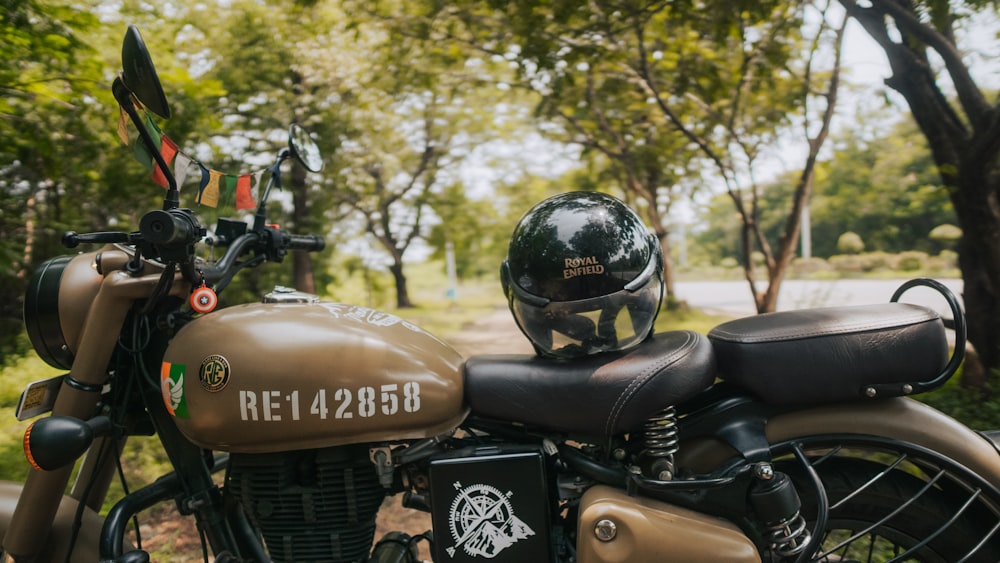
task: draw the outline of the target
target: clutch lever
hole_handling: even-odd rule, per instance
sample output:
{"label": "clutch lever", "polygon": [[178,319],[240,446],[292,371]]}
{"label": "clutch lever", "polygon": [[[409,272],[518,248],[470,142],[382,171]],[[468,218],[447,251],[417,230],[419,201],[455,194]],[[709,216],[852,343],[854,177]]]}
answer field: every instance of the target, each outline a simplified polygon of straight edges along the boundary
{"label": "clutch lever", "polygon": [[141,235],[137,233],[113,232],[99,232],[85,233],[81,234],[74,231],[68,231],[63,234],[61,242],[65,248],[74,248],[83,243],[116,244],[134,244],[141,239]]}

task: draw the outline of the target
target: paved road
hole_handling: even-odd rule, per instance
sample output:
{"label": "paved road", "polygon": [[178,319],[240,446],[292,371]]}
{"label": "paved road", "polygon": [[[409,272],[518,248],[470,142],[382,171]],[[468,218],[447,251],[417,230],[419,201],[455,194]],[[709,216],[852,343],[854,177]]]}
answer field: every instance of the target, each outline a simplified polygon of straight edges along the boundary
{"label": "paved road", "polygon": [[[893,293],[905,280],[851,280],[817,281],[791,280],[784,282],[777,309],[782,310],[841,305],[882,303],[888,302]],[[464,327],[462,331],[447,338],[448,343],[464,356],[480,354],[533,354],[532,346],[517,327],[507,307],[499,307],[490,313]],[[747,283],[743,281],[713,281],[709,282],[681,282],[676,284],[677,295],[694,307],[735,316],[751,315],[755,313]],[[904,301],[920,303],[946,314],[948,310],[945,301],[926,288],[916,288],[907,293]],[[961,279],[939,280],[960,296]]]}
{"label": "paved road", "polygon": [[[893,293],[905,280],[857,280],[849,279],[827,281],[787,280],[782,285],[777,308],[783,310],[830,306],[881,303],[889,301]],[[755,312],[749,286],[746,281],[707,281],[703,282],[680,282],[674,287],[678,297],[695,307],[737,315],[749,315]],[[924,288],[915,288],[906,293],[903,301],[919,303],[943,312],[948,310],[945,302],[932,291]],[[958,279],[941,279],[957,296],[961,297],[962,281]]]}

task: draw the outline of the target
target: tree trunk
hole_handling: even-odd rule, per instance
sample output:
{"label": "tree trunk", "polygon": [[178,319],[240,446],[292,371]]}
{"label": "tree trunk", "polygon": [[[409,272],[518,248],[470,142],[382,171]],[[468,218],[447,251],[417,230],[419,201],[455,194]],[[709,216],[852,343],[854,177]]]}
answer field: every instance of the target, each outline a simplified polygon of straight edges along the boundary
{"label": "tree trunk", "polygon": [[401,259],[394,259],[394,263],[389,268],[395,282],[397,301],[397,309],[411,308],[414,306],[408,294],[407,281],[403,271],[403,265]]}
{"label": "tree trunk", "polygon": [[1000,287],[1000,210],[997,200],[1000,183],[997,179],[1000,174],[1000,167],[995,164],[983,174],[963,174],[962,181],[952,199],[963,233],[958,247],[960,267],[964,285],[963,294],[969,338],[987,372],[1000,367],[1000,296],[996,293]]}
{"label": "tree trunk", "polygon": [[[969,338],[987,374],[1000,367],[1000,219],[1000,105],[991,105],[973,81],[953,41],[954,34],[950,28],[937,29],[923,22],[909,3],[886,0],[863,6],[851,0],[840,0],[850,15],[856,18],[886,52],[893,74],[885,83],[905,98],[914,118],[926,139],[963,231],[958,247],[959,262],[964,284],[963,294]],[[934,69],[927,55],[927,48],[933,49],[943,59],[957,96],[945,96],[938,84]],[[887,22],[891,19],[902,40],[889,31]],[[956,97],[959,105],[952,106]],[[966,115],[960,116],[957,107]]]}
{"label": "tree trunk", "polygon": [[306,252],[292,252],[292,262],[294,286],[297,290],[304,292],[313,294],[317,293],[316,288],[312,257]]}
{"label": "tree trunk", "polygon": [[[309,219],[308,204],[307,176],[304,168],[296,164],[291,168],[290,190],[293,196],[292,226],[297,232],[306,232],[312,223]],[[316,293],[316,287],[311,254],[297,251],[292,253],[292,269],[293,285],[297,290],[309,293]]]}
{"label": "tree trunk", "polygon": [[660,245],[663,258],[664,301],[663,305],[668,309],[673,309],[679,304],[675,292],[675,266],[671,254],[671,248],[669,240],[669,233],[664,229],[662,233],[656,229],[656,235]]}

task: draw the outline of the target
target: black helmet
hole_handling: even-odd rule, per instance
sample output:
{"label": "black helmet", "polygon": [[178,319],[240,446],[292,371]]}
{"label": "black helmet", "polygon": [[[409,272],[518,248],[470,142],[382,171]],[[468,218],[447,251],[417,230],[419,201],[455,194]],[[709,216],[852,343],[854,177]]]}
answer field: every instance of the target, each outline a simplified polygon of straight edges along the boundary
{"label": "black helmet", "polygon": [[605,351],[623,350],[639,343],[651,333],[663,293],[662,258],[659,244],[640,219],[627,205],[610,195],[594,192],[569,192],[546,199],[527,212],[513,231],[507,258],[501,266],[501,280],[508,303],[520,329],[531,340],[538,354],[560,357],[575,357]]}

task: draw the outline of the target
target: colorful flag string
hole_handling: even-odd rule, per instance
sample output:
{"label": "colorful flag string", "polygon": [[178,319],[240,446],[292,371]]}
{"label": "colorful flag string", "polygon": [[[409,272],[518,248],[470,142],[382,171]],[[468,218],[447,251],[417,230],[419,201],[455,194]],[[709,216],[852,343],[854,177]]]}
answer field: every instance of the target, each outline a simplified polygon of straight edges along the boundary
{"label": "colorful flag string", "polygon": [[[158,146],[163,159],[171,169],[179,190],[189,175],[189,167],[193,164],[197,166],[200,172],[200,178],[196,203],[214,208],[220,206],[234,206],[239,210],[256,208],[256,193],[259,189],[265,169],[238,175],[227,174],[207,167],[196,159],[181,151],[176,143],[160,130],[149,114],[142,107],[137,107],[144,117],[144,127]],[[167,179],[143,143],[136,143],[130,139],[127,114],[120,108],[117,132],[119,139],[127,146],[133,146],[133,153],[136,159],[152,171],[152,181],[165,189],[168,187]]]}

